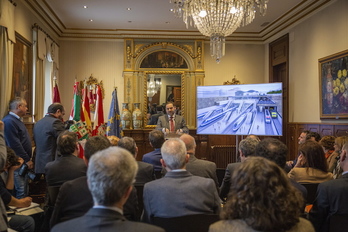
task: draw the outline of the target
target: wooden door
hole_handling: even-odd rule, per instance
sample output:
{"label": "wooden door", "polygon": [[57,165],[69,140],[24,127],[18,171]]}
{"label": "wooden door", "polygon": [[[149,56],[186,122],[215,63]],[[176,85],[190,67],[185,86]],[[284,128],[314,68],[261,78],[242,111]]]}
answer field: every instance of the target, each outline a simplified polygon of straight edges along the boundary
{"label": "wooden door", "polygon": [[181,87],[173,87],[174,101],[174,105],[181,108]]}

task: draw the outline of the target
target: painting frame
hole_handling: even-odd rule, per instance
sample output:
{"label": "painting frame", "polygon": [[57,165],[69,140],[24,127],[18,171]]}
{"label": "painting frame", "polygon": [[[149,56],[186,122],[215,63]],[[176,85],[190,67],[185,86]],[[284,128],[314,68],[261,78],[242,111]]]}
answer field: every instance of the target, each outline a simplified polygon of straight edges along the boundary
{"label": "painting frame", "polygon": [[337,53],[318,59],[319,71],[320,100],[320,119],[347,119],[348,117],[348,54],[348,50],[344,50],[344,51]]}
{"label": "painting frame", "polygon": [[26,39],[18,33],[16,32],[15,37],[16,35],[16,43],[14,44],[13,63],[13,74],[11,95],[11,99],[14,99],[16,97],[21,97],[25,99],[27,103],[28,111],[24,117],[28,117],[32,116],[33,109],[32,108],[33,93],[32,90],[33,86],[32,69],[32,44]]}

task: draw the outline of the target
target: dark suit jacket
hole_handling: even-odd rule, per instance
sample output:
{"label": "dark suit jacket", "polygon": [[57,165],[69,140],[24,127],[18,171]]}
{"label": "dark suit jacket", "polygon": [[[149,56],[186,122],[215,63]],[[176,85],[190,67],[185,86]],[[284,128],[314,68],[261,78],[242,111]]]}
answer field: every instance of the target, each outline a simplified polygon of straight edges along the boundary
{"label": "dark suit jacket", "polygon": [[219,192],[218,178],[217,180],[216,169],[216,164],[212,162],[204,160],[198,159],[192,154],[190,154],[189,160],[187,164],[186,165],[186,170],[192,174],[192,175],[204,177],[206,178],[210,178],[214,180],[217,189]]}
{"label": "dark suit jacket", "polygon": [[47,114],[47,115],[36,123],[33,130],[34,139],[36,146],[35,169],[35,173],[45,173],[45,165],[49,162],[53,161],[55,159],[57,143],[57,139],[60,133],[65,130],[63,122],[51,115]]}
{"label": "dark suit jacket", "polygon": [[[186,125],[186,123],[184,117],[179,115],[175,115],[174,122],[175,120],[175,126],[174,128],[175,132],[180,129],[184,130],[183,131],[183,133],[189,133],[189,131]],[[156,129],[161,130],[164,128],[168,128],[166,129],[170,130],[170,127],[168,115],[163,115],[158,118],[158,120],[157,124]]]}
{"label": "dark suit jacket", "polygon": [[[87,181],[87,177],[83,176],[73,180],[68,181],[61,186],[55,205],[51,219],[50,226],[52,227],[58,223],[69,220],[79,217],[83,216],[87,211],[93,207],[93,199],[88,187]],[[132,191],[123,208],[124,216],[129,220],[140,220],[137,218],[138,212],[138,205],[136,189],[134,187]]]}
{"label": "dark suit jacket", "polygon": [[83,216],[72,220],[61,223],[55,226],[51,231],[54,232],[74,232],[78,231],[89,232],[139,232],[164,232],[163,228],[155,227],[155,226],[143,223],[127,221],[121,214],[115,211],[110,209],[92,208]]}
{"label": "dark suit jacket", "polygon": [[152,164],[154,166],[154,170],[157,171],[161,171],[162,169],[162,165],[160,161],[160,159],[162,159],[161,151],[160,148],[156,148],[155,150],[145,154],[146,155],[143,155],[142,161],[146,163]]}
{"label": "dark suit jacket", "polygon": [[197,214],[218,214],[220,210],[220,200],[213,180],[209,178],[205,178],[193,175],[187,171],[174,172],[172,171],[166,174],[163,178],[149,182],[144,187],[144,208],[143,221],[150,222],[152,221],[152,217],[162,217],[166,218]]}
{"label": "dark suit jacket", "polygon": [[135,185],[142,185],[155,179],[154,166],[148,163],[143,162],[141,161],[137,161],[138,165],[138,171],[136,177]]}
{"label": "dark suit jacket", "polygon": [[309,214],[309,218],[315,228],[317,232],[329,231],[329,219],[331,215],[338,214],[348,214],[348,174],[346,174],[335,180],[330,180],[319,184],[317,191],[317,197]]}
{"label": "dark suit jacket", "polygon": [[46,181],[48,186],[59,186],[63,184],[64,182],[75,179],[82,176],[86,176],[86,173],[87,167],[83,160],[73,155],[67,155],[69,154],[65,155],[58,156],[56,160],[51,162],[47,163],[45,167]]}
{"label": "dark suit jacket", "polygon": [[226,169],[224,178],[223,179],[222,184],[220,188],[220,198],[223,199],[227,197],[230,189],[231,183],[231,176],[233,172],[241,163],[239,162],[237,163],[232,163],[228,164]]}

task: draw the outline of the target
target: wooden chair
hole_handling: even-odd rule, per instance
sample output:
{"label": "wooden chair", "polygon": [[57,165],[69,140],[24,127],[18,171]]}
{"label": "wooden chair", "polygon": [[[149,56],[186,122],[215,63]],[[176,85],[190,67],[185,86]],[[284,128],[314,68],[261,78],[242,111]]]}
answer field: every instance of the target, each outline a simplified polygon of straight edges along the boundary
{"label": "wooden chair", "polygon": [[329,220],[330,223],[329,228],[329,232],[348,232],[348,228],[347,224],[348,220],[348,214],[334,214],[336,215],[332,215]]}
{"label": "wooden chair", "polygon": [[194,215],[189,215],[180,217],[170,218],[164,218],[154,217],[153,220],[153,224],[163,228],[168,232],[208,232],[209,228],[210,225],[219,220],[219,216],[214,214],[198,214]]}

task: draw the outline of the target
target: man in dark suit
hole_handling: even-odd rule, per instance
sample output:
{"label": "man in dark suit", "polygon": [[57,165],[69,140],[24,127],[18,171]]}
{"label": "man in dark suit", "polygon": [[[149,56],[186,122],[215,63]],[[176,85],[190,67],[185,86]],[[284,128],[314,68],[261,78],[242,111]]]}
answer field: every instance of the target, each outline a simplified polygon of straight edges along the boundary
{"label": "man in dark suit", "polygon": [[160,161],[162,158],[161,152],[161,148],[165,140],[163,132],[158,130],[154,130],[149,133],[149,140],[150,144],[154,149],[154,151],[152,151],[143,155],[142,160],[142,161],[153,165],[156,172],[161,172],[162,169],[162,165]]}
{"label": "man in dark suit", "polygon": [[[50,223],[51,227],[58,223],[82,216],[91,208],[93,207],[93,201],[92,196],[88,188],[87,181],[87,176],[83,176],[73,180],[69,181],[63,184],[60,189],[53,212]],[[84,149],[84,160],[87,166],[91,157],[97,152],[105,149],[111,146],[109,140],[104,136],[93,136],[87,140]],[[127,219],[131,220],[135,220],[138,213],[137,210],[137,198],[136,191],[133,189],[130,195],[124,206],[124,215]]]}
{"label": "man in dark suit", "polygon": [[84,216],[61,223],[56,225],[51,231],[54,232],[66,231],[64,232],[77,231],[92,232],[96,231],[105,232],[113,231],[126,232],[140,231],[149,232],[160,232],[164,231],[163,229],[143,223],[127,221],[123,215],[123,206],[132,191],[132,186],[137,170],[137,164],[133,156],[125,149],[117,147],[110,147],[93,155],[90,160],[87,176],[89,188],[93,197],[94,205]]}
{"label": "man in dark suit", "polygon": [[[153,165],[141,161],[137,161],[138,167],[138,171],[136,176],[134,185],[142,185],[155,179],[155,176],[154,169]],[[135,159],[136,159],[138,151],[138,148],[133,138],[129,137],[124,137],[119,140],[118,145],[118,146],[127,150],[133,155]]]}
{"label": "man in dark suit", "polygon": [[40,119],[34,126],[33,133],[36,146],[35,167],[35,173],[40,174],[45,173],[45,165],[49,162],[53,161],[56,155],[57,139],[60,134],[65,130],[64,125],[62,118],[64,116],[65,112],[63,105],[59,103],[52,103],[48,108],[47,113],[44,118]]}
{"label": "man in dark suit", "polygon": [[157,125],[158,119],[159,117],[164,115],[163,112],[163,108],[162,106],[158,106],[157,108],[156,106],[156,113],[151,115],[150,120],[148,123],[148,125]]}
{"label": "man in dark suit", "polygon": [[[225,173],[220,189],[220,199],[225,200],[229,192],[231,183],[231,177],[233,172],[241,163],[239,162],[237,163],[232,163],[228,164]],[[242,140],[239,144],[238,148],[241,161],[242,163],[249,155],[254,155],[256,146],[259,142],[257,139],[251,138],[247,138]]]}
{"label": "man in dark suit", "polygon": [[75,179],[82,176],[85,176],[87,168],[83,160],[77,157],[78,153],[78,139],[76,133],[67,131],[61,133],[57,141],[57,151],[58,155],[57,159],[53,161],[46,164],[45,169],[46,180],[48,186],[61,186],[64,182]]}
{"label": "man in dark suit", "polygon": [[195,154],[196,148],[196,144],[195,140],[193,136],[186,134],[184,134],[180,136],[180,138],[185,144],[189,158],[188,162],[186,165],[186,170],[192,174],[192,175],[204,177],[213,179],[217,188],[218,192],[219,191],[219,187],[218,182],[216,171],[216,164],[212,162],[204,160],[198,159],[196,158]]}
{"label": "man in dark suit", "polygon": [[[17,156],[21,157],[28,166],[31,170],[34,166],[32,159],[32,145],[31,141],[30,136],[24,124],[21,120],[22,117],[25,116],[28,109],[26,100],[19,97],[17,97],[9,102],[9,108],[10,112],[3,118],[4,128],[4,133],[7,146],[8,146],[14,150]],[[23,176],[19,175],[19,168],[14,173],[15,192],[14,196],[19,199],[28,196],[28,175]]]}
{"label": "man in dark suit", "polygon": [[[173,104],[173,103],[170,102],[166,104],[166,111],[167,115],[160,116],[158,119],[157,125],[156,129],[161,131],[166,134],[172,134],[189,133],[189,131],[186,125],[185,119],[181,116],[175,114],[175,110],[176,110]],[[173,123],[173,126],[170,125]]]}
{"label": "man in dark suit", "polygon": [[168,218],[196,214],[218,214],[220,210],[220,200],[213,180],[209,178],[205,178],[193,175],[185,169],[186,164],[189,158],[187,154],[185,145],[183,141],[177,138],[166,140],[161,149],[163,158],[161,161],[163,166],[168,171],[164,177],[147,183],[144,188],[144,208],[143,221],[152,222],[152,217],[159,217]]}
{"label": "man in dark suit", "polygon": [[342,176],[337,179],[324,182],[318,185],[317,196],[312,208],[309,214],[309,220],[311,221],[317,232],[325,232],[329,231],[329,223],[330,217],[336,214],[348,214],[348,155],[348,143],[344,143],[340,156],[340,165],[343,171]]}

